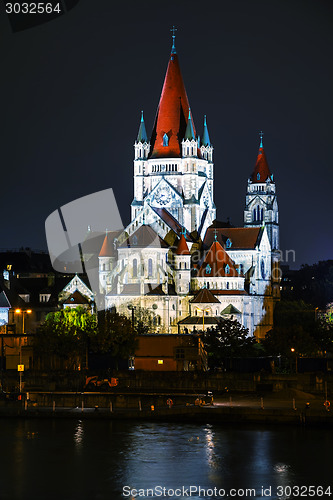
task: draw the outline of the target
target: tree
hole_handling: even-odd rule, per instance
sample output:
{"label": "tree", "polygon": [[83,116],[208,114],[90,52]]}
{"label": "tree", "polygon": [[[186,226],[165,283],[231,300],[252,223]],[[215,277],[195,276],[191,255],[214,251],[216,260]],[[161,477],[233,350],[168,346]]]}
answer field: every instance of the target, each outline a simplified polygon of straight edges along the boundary
{"label": "tree", "polygon": [[290,358],[296,355],[313,356],[319,355],[326,351],[332,350],[333,330],[328,323],[322,320],[317,321],[316,316],[316,310],[313,306],[302,301],[291,301],[281,300],[276,306],[274,313],[274,327],[266,336],[263,342],[263,346],[269,354],[286,356]]}
{"label": "tree", "polygon": [[205,331],[203,337],[203,344],[208,357],[208,364],[210,368],[220,366],[225,358],[240,357],[249,357],[257,355],[256,346],[256,341],[254,337],[249,337],[248,329],[241,325],[237,320],[225,319],[221,319],[217,327]]}
{"label": "tree", "polygon": [[156,330],[156,326],[158,326],[158,318],[154,312],[145,308],[139,307],[141,306],[136,306],[134,313],[134,328],[137,335],[141,335],[151,333]]}
{"label": "tree", "polygon": [[51,368],[54,364],[54,354],[64,362],[66,368],[74,368],[81,364],[82,359],[86,358],[89,339],[97,334],[97,320],[96,316],[80,306],[76,308],[67,308],[48,314],[43,324],[40,326],[34,339],[34,350],[37,355],[43,362],[43,365],[46,361]]}
{"label": "tree", "polygon": [[110,355],[116,359],[117,367],[119,359],[125,359],[134,354],[137,345],[136,332],[133,330],[131,320],[124,315],[118,313],[114,310],[106,310],[98,312],[98,328],[96,334],[91,339],[91,346],[92,350],[98,353],[110,353]]}

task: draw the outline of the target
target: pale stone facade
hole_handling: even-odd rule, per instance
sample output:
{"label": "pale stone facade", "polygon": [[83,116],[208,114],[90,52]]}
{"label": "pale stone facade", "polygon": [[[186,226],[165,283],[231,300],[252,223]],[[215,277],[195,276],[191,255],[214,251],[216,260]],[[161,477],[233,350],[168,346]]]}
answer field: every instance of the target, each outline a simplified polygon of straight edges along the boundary
{"label": "pale stone facade", "polygon": [[[249,334],[262,338],[272,326],[274,299],[272,289],[272,245],[275,252],[279,247],[278,209],[274,182],[268,168],[261,143],[256,167],[248,184],[244,217],[245,228],[235,228],[228,224],[215,222],[213,148],[209,138],[206,118],[201,142],[197,136],[178,64],[176,53],[173,46],[151,141],[147,137],[143,116],[134,149],[134,195],[131,207],[131,222],[117,239],[107,234],[99,259],[100,291],[105,297],[105,308],[115,307],[119,312],[131,315],[131,307],[148,309],[155,316],[154,329],[160,333],[177,333],[184,330],[187,321],[192,325],[190,317],[203,316],[204,329],[212,325],[208,322],[204,324],[205,317],[235,317],[249,330]],[[194,300],[202,288],[207,288],[213,295],[208,303],[199,303]]]}

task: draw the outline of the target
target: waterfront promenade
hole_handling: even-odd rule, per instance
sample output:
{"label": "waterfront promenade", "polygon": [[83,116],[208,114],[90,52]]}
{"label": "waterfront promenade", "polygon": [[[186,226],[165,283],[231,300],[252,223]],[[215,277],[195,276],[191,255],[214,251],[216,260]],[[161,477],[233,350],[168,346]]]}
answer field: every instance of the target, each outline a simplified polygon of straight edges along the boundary
{"label": "waterfront promenade", "polygon": [[325,397],[306,393],[299,391],[284,391],[284,392],[264,395],[259,393],[228,393],[215,397],[213,404],[197,404],[204,399],[205,395],[196,394],[148,393],[123,394],[103,393],[30,393],[28,401],[1,401],[0,406],[0,417],[41,418],[107,419],[155,420],[189,422],[253,423],[274,424],[313,425],[333,425],[333,412],[324,405]]}

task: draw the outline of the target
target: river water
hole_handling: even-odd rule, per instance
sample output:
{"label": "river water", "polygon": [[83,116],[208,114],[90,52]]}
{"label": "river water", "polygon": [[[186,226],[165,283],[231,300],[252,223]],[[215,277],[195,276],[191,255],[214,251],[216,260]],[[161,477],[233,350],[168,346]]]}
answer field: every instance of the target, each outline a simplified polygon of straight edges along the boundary
{"label": "river water", "polygon": [[[332,430],[291,427],[229,425],[121,422],[98,420],[40,420],[0,419],[1,467],[0,500],[111,500],[141,498],[195,499],[220,498],[278,498],[297,498],[313,492],[312,498],[330,499],[327,488],[330,484],[333,497],[333,447]],[[299,490],[303,486],[316,488]]]}

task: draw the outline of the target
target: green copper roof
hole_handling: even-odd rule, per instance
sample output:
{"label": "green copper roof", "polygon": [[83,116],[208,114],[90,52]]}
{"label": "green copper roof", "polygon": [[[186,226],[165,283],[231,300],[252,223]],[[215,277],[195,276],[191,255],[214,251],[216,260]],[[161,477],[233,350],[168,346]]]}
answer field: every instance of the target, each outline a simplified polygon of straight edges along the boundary
{"label": "green copper roof", "polygon": [[206,114],[204,117],[204,127],[202,139],[201,144],[204,146],[211,146],[211,144],[208,129],[206,121]]}
{"label": "green copper roof", "polygon": [[143,111],[141,111],[141,120],[137,138],[137,142],[141,142],[142,143],[147,142],[148,144],[148,139],[145,125],[143,115]]}
{"label": "green copper roof", "polygon": [[241,312],[235,307],[231,304],[230,304],[220,313],[223,314],[241,314]]}
{"label": "green copper roof", "polygon": [[189,108],[189,114],[188,119],[187,126],[184,139],[188,139],[190,140],[195,139],[195,136],[192,121],[191,115],[191,111]]}

